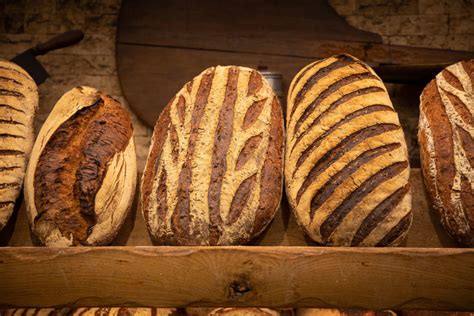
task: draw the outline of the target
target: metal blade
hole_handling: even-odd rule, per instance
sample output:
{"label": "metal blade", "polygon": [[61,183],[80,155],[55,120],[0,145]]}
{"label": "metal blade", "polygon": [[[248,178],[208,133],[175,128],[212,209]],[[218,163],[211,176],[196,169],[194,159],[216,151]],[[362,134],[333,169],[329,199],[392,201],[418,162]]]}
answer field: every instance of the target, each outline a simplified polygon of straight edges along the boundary
{"label": "metal blade", "polygon": [[17,64],[22,67],[26,71],[27,71],[36,83],[38,85],[44,82],[49,76],[45,68],[41,64],[35,57],[32,50],[30,49],[14,57],[11,61]]}

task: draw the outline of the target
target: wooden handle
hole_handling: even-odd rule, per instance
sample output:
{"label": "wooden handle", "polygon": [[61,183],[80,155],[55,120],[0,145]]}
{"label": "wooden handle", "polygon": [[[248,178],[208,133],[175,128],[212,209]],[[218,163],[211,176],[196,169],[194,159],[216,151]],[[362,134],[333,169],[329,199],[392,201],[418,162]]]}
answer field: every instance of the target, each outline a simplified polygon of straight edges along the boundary
{"label": "wooden handle", "polygon": [[73,30],[71,31],[65,32],[56,36],[44,43],[39,44],[33,48],[34,55],[42,55],[50,51],[70,46],[75,44],[79,42],[83,39],[84,35],[83,31],[77,30]]}

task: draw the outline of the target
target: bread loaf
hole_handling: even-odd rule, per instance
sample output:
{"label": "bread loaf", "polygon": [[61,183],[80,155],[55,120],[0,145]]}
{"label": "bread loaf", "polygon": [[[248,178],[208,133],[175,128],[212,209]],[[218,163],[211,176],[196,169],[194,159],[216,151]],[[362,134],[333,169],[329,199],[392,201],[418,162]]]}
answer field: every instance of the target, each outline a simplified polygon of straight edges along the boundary
{"label": "bread loaf", "polygon": [[133,137],[133,128],[128,112],[114,99],[92,88],[86,87],[77,87],[68,92],[58,101],[42,127],[33,148],[25,179],[25,195],[29,220],[32,230],[40,242],[48,246],[103,245],[110,243],[118,232],[126,217],[134,196],[136,180],[136,161]]}
{"label": "bread loaf", "polygon": [[291,84],[288,96],[287,123],[287,141],[285,167],[286,191],[289,202],[300,225],[313,240],[322,245],[341,246],[384,246],[397,245],[407,233],[412,220],[408,162],[406,145],[397,114],[394,110],[383,83],[369,66],[349,55],[340,55],[312,63],[298,73]]}
{"label": "bread loaf", "polygon": [[245,308],[219,308],[212,311],[207,315],[212,316],[265,316],[277,316],[281,315],[277,311],[266,308],[255,308],[247,307]]}
{"label": "bread loaf", "polygon": [[68,315],[73,316],[176,316],[180,315],[176,309],[168,308],[159,308],[137,307],[84,307],[82,308],[78,308],[70,312]]}
{"label": "bread loaf", "polygon": [[27,161],[34,141],[34,131],[33,127],[35,115],[38,107],[38,94],[36,85],[32,78],[19,66],[9,61],[0,60],[0,231],[4,228],[13,212],[16,199],[19,197],[23,183]]}
{"label": "bread loaf", "polygon": [[457,63],[448,67],[441,72],[425,88],[420,98],[419,138],[422,170],[428,193],[445,229],[461,246],[474,247],[474,120],[474,60]]}
{"label": "bread loaf", "polygon": [[283,122],[281,109],[277,98],[264,78],[256,71],[248,68],[233,66],[218,66],[207,69],[185,85],[163,110],[156,124],[142,182],[141,199],[142,210],[150,233],[158,243],[168,245],[228,245],[245,243],[262,232],[273,217],[280,201],[282,185]]}

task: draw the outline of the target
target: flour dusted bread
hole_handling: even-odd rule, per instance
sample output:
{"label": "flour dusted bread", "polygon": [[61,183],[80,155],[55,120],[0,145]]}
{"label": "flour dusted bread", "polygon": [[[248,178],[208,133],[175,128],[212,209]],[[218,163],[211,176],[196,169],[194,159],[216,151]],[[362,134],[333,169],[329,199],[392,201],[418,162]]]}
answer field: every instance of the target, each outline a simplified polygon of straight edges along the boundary
{"label": "flour dusted bread", "polygon": [[150,233],[159,244],[174,245],[226,245],[246,243],[261,232],[272,219],[280,201],[282,185],[283,121],[281,109],[277,98],[264,78],[256,71],[248,68],[233,66],[218,66],[207,69],[185,85],[163,110],[156,124],[142,182],[141,199],[142,210]]}
{"label": "flour dusted bread", "polygon": [[158,308],[136,307],[84,307],[82,308],[78,308],[70,312],[68,315],[73,316],[176,316],[180,315],[176,309],[166,308]]}
{"label": "flour dusted bread", "polygon": [[57,103],[42,127],[33,148],[25,179],[25,193],[28,217],[32,230],[40,242],[48,246],[103,245],[110,243],[118,232],[126,217],[134,196],[136,180],[136,160],[133,139],[133,128],[128,112],[117,101],[97,90],[87,87],[77,87],[64,94]]}
{"label": "flour dusted bread", "polygon": [[461,246],[474,247],[474,108],[474,59],[457,63],[448,67],[441,72],[425,88],[420,98],[420,108],[419,131],[418,136],[420,147],[422,170],[428,193],[445,229]]}
{"label": "flour dusted bread", "polygon": [[408,162],[406,145],[397,114],[394,110],[383,83],[370,67],[352,56],[343,54],[312,63],[298,73],[291,84],[288,96],[287,125],[287,139],[285,167],[286,191],[289,202],[300,225],[310,237],[319,244],[337,246],[386,246],[397,245],[406,235],[412,220]]}
{"label": "flour dusted bread", "polygon": [[249,307],[245,308],[219,308],[212,311],[207,315],[209,316],[277,316],[282,315],[278,312],[267,308],[254,308]]}
{"label": "flour dusted bread", "polygon": [[27,161],[34,141],[34,129],[33,127],[35,115],[38,107],[38,97],[37,86],[31,77],[19,66],[11,62],[0,59],[0,231],[4,228],[13,212],[16,200],[20,194],[23,183]]}

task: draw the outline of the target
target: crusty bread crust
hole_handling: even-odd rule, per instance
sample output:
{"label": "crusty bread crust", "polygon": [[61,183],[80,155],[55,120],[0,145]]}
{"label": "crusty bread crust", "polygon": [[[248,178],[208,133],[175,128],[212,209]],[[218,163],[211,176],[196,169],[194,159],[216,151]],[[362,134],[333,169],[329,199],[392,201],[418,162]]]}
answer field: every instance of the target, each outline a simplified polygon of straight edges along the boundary
{"label": "crusty bread crust", "polygon": [[0,178],[0,231],[4,228],[12,214],[14,209],[15,203],[21,191],[27,163],[34,140],[34,122],[35,116],[38,106],[38,94],[36,84],[26,71],[14,63],[0,59]]}
{"label": "crusty bread crust", "polygon": [[419,140],[422,169],[425,184],[434,208],[437,212],[445,229],[461,246],[474,247],[474,118],[474,60],[458,62],[446,68],[433,79],[425,88],[420,98]]}
{"label": "crusty bread crust", "polygon": [[277,98],[266,80],[256,71],[248,68],[233,66],[208,68],[183,87],[162,112],[156,124],[141,186],[141,202],[143,214],[150,232],[159,244],[174,245],[226,245],[246,243],[263,231],[273,217],[280,202],[282,186],[283,132],[283,121],[281,109]]}
{"label": "crusty bread crust", "polygon": [[370,67],[352,56],[343,54],[315,62],[304,68],[294,78],[288,95],[287,124],[287,138],[285,164],[285,180],[287,197],[299,224],[310,237],[319,244],[337,246],[389,246],[399,244],[406,235],[412,220],[408,162],[406,145],[397,114],[394,110],[383,83]]}
{"label": "crusty bread crust", "polygon": [[133,128],[128,112],[115,100],[92,88],[86,87],[77,87],[66,93],[57,103],[42,127],[33,148],[25,180],[25,196],[30,226],[40,242],[48,246],[92,245],[105,245],[111,242],[118,232],[124,221],[132,204],[136,182],[136,160],[133,139]]}

